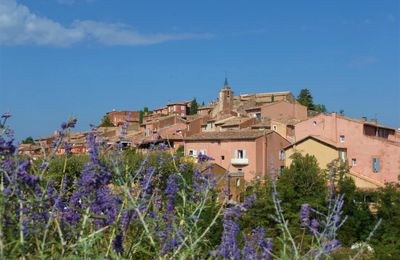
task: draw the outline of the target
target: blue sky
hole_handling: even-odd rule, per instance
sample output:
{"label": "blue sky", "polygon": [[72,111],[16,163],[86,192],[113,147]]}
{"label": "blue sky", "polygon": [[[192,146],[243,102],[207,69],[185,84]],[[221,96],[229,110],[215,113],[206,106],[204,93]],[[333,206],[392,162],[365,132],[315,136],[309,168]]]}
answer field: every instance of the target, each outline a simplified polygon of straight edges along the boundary
{"label": "blue sky", "polygon": [[46,0],[25,1],[0,0],[0,110],[13,113],[10,124],[15,129],[17,140],[31,135],[35,138],[50,134],[61,122],[71,115],[78,116],[78,130],[88,129],[90,123],[97,124],[104,113],[113,109],[140,109],[146,106],[153,108],[164,105],[168,101],[191,100],[194,96],[199,101],[207,102],[216,98],[226,73],[231,87],[236,94],[290,90],[297,96],[300,89],[309,87],[316,103],[324,103],[330,112],[342,110],[350,117],[377,117],[380,122],[395,127],[400,127],[400,0],[372,1],[367,0],[351,1],[228,1],[204,0],[200,1]]}

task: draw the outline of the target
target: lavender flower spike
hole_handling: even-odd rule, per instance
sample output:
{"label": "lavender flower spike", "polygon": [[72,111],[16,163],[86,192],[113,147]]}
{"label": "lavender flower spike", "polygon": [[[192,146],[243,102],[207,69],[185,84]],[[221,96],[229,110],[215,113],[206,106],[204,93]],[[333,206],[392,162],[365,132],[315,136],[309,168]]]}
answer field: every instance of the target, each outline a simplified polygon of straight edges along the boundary
{"label": "lavender flower spike", "polygon": [[302,204],[300,214],[300,218],[301,226],[304,227],[308,227],[310,224],[310,209],[311,209],[309,204]]}

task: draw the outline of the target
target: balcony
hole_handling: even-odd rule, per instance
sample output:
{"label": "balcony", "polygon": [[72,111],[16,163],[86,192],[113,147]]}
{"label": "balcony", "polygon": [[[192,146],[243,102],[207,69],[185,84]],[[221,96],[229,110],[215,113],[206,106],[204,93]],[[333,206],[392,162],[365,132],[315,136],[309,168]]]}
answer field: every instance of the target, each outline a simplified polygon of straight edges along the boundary
{"label": "balcony", "polygon": [[248,158],[232,158],[231,160],[231,164],[234,165],[248,165]]}

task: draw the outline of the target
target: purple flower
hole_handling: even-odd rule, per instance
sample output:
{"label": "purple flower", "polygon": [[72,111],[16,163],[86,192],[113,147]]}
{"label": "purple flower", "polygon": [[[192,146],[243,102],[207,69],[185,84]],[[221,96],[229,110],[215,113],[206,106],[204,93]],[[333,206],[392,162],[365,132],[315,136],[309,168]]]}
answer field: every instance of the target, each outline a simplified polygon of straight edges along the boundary
{"label": "purple flower", "polygon": [[323,249],[324,253],[329,254],[330,254],[337,249],[340,245],[340,244],[339,240],[335,239],[334,239],[330,241],[329,241],[323,245]]}
{"label": "purple flower", "polygon": [[225,219],[224,221],[223,228],[224,228],[221,240],[221,244],[218,246],[217,253],[224,258],[231,259],[239,259],[241,254],[241,250],[238,247],[237,235],[239,234],[240,229],[238,224],[234,221]]}
{"label": "purple flower", "polygon": [[214,160],[213,158],[201,153],[197,156],[197,159],[198,163],[206,162],[207,161]]}
{"label": "purple flower", "polygon": [[245,246],[243,250],[243,258],[246,259],[270,259],[272,250],[272,240],[270,239],[265,239],[265,232],[264,228],[260,227],[258,227],[252,230],[252,234],[249,236],[245,237]]}
{"label": "purple flower", "polygon": [[314,235],[318,234],[318,229],[320,225],[318,221],[314,218],[311,220],[311,224],[310,227],[309,227],[312,234]]}
{"label": "purple flower", "polygon": [[304,227],[308,227],[310,224],[310,209],[311,209],[309,204],[302,204],[300,214],[300,218],[301,226]]}
{"label": "purple flower", "polygon": [[120,255],[122,255],[124,251],[123,244],[123,236],[124,235],[120,234],[118,235],[117,235],[113,241],[113,247],[116,253]]}
{"label": "purple flower", "polygon": [[62,145],[63,149],[64,147],[65,153],[68,156],[72,155],[72,144],[68,142],[63,142]]}

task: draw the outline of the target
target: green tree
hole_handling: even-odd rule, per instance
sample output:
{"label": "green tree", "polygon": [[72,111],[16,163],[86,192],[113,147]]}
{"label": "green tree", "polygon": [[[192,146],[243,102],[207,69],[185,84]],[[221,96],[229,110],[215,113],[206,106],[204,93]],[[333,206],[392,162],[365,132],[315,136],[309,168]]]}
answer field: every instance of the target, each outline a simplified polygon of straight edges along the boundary
{"label": "green tree", "polygon": [[144,111],[140,110],[139,113],[139,124],[141,125],[143,123]]}
{"label": "green tree", "polygon": [[195,98],[191,101],[190,105],[190,109],[189,113],[190,115],[194,115],[197,114],[198,108],[198,104],[196,98]]}
{"label": "green tree", "polygon": [[[347,219],[343,226],[339,229],[338,238],[344,246],[349,246],[358,241],[364,241],[373,227],[375,218],[371,213],[369,209],[369,203],[365,199],[365,193],[361,191],[357,190],[354,180],[349,175],[349,168],[348,164],[340,160],[335,160],[328,168],[332,167],[332,173],[333,171],[336,187],[336,191],[340,194],[344,194],[344,202],[342,210],[342,215],[347,217]],[[329,174],[329,170],[327,170],[327,174]]]}
{"label": "green tree", "polygon": [[111,121],[108,116],[104,116],[101,121],[99,125],[99,127],[115,127],[115,126]]}
{"label": "green tree", "polygon": [[254,227],[261,226],[268,227],[268,236],[276,235],[276,230],[274,230],[275,222],[271,216],[275,214],[275,210],[272,197],[272,191],[271,180],[267,177],[264,182],[256,181],[250,184],[247,188],[245,192],[245,197],[255,194],[256,196],[256,200],[252,205],[243,215],[241,219],[240,226],[242,230],[246,233],[250,233]]}
{"label": "green tree", "polygon": [[378,198],[378,210],[377,214],[378,218],[382,218],[382,224],[377,231],[372,241],[375,251],[377,259],[397,259],[400,255],[400,208],[400,183],[387,183],[385,187],[379,189],[377,194]]}
{"label": "green tree", "polygon": [[305,106],[309,109],[313,110],[314,108],[313,98],[309,89],[301,89],[299,94],[297,98],[297,101],[301,104]]}
{"label": "green tree", "polygon": [[321,113],[326,113],[327,111],[326,107],[324,106],[326,105],[321,104],[318,104],[314,105],[314,110]]}
{"label": "green tree", "polygon": [[35,144],[35,143],[34,139],[30,136],[28,137],[22,141],[22,144]]}

